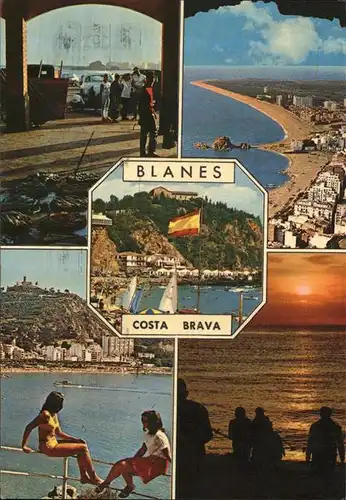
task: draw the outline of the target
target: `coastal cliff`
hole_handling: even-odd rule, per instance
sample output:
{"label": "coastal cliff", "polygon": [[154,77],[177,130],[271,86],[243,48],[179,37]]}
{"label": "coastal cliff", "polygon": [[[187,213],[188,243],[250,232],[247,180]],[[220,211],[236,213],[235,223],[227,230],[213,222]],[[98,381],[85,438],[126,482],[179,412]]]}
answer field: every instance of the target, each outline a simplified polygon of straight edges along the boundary
{"label": "coastal cliff", "polygon": [[[142,252],[146,254],[163,254],[170,257],[179,259],[181,261],[185,260],[181,254],[167,238],[152,227],[144,227],[135,230],[132,234],[133,238],[140,247]],[[143,221],[144,225],[146,225],[145,222],[147,221]]]}
{"label": "coastal cliff", "polygon": [[92,231],[92,241],[91,264],[93,271],[97,271],[106,272],[111,275],[116,274],[118,271],[119,267],[117,262],[114,258],[117,252],[117,248],[115,244],[109,237],[106,229],[101,227],[94,227]]}

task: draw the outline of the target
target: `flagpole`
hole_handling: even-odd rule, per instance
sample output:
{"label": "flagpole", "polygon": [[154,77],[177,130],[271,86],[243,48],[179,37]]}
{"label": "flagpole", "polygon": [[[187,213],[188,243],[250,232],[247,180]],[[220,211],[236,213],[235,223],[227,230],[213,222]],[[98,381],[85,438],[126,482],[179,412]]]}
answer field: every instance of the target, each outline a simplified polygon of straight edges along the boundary
{"label": "flagpole", "polygon": [[238,321],[238,326],[240,326],[243,321],[243,296],[244,292],[242,290],[239,294],[239,304]]}
{"label": "flagpole", "polygon": [[202,239],[201,235],[203,211],[203,200],[202,203],[200,211],[200,224],[199,245],[199,258],[198,269],[199,273],[198,274],[197,295],[197,312],[199,315],[200,311],[200,305],[201,291],[202,265]]}

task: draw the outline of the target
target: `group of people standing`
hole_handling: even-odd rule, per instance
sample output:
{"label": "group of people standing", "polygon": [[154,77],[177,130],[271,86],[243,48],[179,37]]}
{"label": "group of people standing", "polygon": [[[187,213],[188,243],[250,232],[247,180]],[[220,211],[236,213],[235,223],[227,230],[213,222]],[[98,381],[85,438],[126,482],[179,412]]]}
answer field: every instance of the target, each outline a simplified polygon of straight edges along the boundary
{"label": "group of people standing", "polygon": [[[270,476],[285,455],[283,443],[279,434],[274,431],[272,423],[262,407],[256,408],[254,419],[248,418],[243,407],[236,408],[234,418],[230,420],[228,428],[228,435],[212,428],[207,409],[199,403],[188,399],[188,391],[184,380],[178,379],[177,441],[177,499],[196,498],[196,492],[202,479],[208,475],[208,462],[205,462],[206,456],[205,445],[213,439],[214,433],[219,434],[231,440],[233,451],[232,456],[238,472],[243,471],[247,473],[253,470],[263,481]],[[321,407],[320,412],[320,419],[311,425],[307,441],[306,456],[306,462],[311,464],[312,471],[322,477],[329,477],[336,464],[338,454],[341,464],[345,459],[345,449],[342,428],[332,418],[332,410],[328,407]]]}
{"label": "group of people standing", "polygon": [[129,113],[132,108],[133,115],[132,120],[137,120],[141,128],[140,145],[140,157],[150,156],[151,157],[156,156],[156,146],[157,128],[156,123],[157,115],[156,113],[158,105],[157,98],[157,79],[154,72],[149,72],[145,75],[141,73],[137,67],[135,67],[132,74],[125,74],[121,78],[119,74],[114,74],[114,80],[110,82],[108,74],[104,75],[100,90],[101,96],[101,105],[102,121],[110,121],[117,123],[120,115],[123,121],[129,120]]}
{"label": "group of people standing", "polygon": [[282,441],[280,435],[274,431],[272,423],[261,407],[256,408],[254,420],[252,420],[246,416],[246,411],[242,406],[235,409],[235,418],[229,422],[228,437],[232,441],[233,453],[237,462],[241,467],[245,467],[251,463],[258,468],[275,466],[281,460],[285,453]]}

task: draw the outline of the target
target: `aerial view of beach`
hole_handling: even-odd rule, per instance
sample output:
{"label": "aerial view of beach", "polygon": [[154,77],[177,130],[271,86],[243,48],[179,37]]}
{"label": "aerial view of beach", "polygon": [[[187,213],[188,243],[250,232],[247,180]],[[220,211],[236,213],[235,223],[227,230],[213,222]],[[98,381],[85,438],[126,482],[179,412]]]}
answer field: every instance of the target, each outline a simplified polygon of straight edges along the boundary
{"label": "aerial view of beach", "polygon": [[[269,192],[269,220],[268,245],[272,248],[343,248],[345,231],[345,136],[344,55],[346,40],[345,29],[340,27],[339,22],[281,15],[274,3],[243,1],[240,5],[223,7],[206,13],[199,13],[185,21],[183,110],[183,152],[185,156],[236,157],[248,168]],[[209,37],[207,26],[214,28]]]}

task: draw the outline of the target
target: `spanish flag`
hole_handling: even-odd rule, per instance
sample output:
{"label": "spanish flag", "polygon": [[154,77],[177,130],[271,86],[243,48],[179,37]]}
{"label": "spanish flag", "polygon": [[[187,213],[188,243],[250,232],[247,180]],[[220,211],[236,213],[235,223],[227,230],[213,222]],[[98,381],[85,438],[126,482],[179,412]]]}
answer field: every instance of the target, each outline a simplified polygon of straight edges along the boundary
{"label": "spanish flag", "polygon": [[196,208],[196,210],[187,214],[183,216],[179,216],[174,218],[169,221],[168,235],[174,237],[188,236],[195,235],[200,233],[200,210]]}

